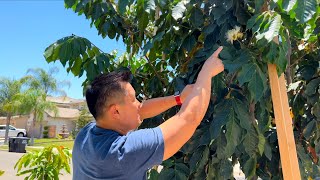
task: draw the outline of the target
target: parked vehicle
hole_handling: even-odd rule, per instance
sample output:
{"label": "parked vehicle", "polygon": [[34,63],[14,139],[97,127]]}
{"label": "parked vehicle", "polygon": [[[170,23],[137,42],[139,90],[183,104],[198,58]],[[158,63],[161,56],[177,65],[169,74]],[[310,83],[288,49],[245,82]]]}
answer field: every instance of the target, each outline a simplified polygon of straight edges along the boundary
{"label": "parked vehicle", "polygon": [[[24,129],[15,128],[14,126],[10,125],[9,126],[9,132],[8,136],[11,137],[25,137],[26,135],[26,130]],[[0,125],[0,137],[5,137],[6,125]]]}

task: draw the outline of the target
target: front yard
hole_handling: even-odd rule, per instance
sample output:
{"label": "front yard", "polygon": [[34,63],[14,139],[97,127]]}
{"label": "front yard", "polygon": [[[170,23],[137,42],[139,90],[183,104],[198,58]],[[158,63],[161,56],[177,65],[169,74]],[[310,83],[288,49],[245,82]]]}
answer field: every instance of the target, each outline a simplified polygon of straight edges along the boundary
{"label": "front yard", "polygon": [[[41,149],[42,147],[46,147],[53,144],[66,147],[67,148],[71,149],[73,148],[74,140],[72,139],[59,139],[53,138],[55,139],[49,139],[45,138],[43,139],[35,139],[34,144],[34,146],[26,146],[26,151],[31,151]],[[4,150],[8,151],[8,145],[1,145],[0,148],[0,150]]]}

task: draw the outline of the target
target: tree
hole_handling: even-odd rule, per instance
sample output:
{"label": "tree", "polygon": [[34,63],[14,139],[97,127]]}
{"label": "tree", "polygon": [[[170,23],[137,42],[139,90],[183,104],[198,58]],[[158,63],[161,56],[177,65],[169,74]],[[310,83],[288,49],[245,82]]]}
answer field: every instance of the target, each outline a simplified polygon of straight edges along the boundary
{"label": "tree", "polygon": [[5,139],[4,143],[6,144],[8,141],[9,127],[11,118],[14,114],[18,112],[20,105],[19,99],[16,99],[15,96],[16,95],[21,92],[20,91],[24,81],[23,79],[17,80],[6,78],[1,78],[0,81],[0,106],[2,110],[5,113],[6,117],[6,124]]}
{"label": "tree", "polygon": [[[278,74],[285,72],[288,85],[289,102],[292,109],[293,125],[302,179],[319,177],[320,131],[320,95],[319,91],[320,77],[319,64],[320,12],[319,1],[315,0],[298,1],[294,0],[272,1],[257,0],[253,1],[215,0],[202,1],[194,0],[158,1],[151,0],[133,1],[65,0],[65,5],[79,15],[84,14],[102,37],[119,40],[121,37],[127,48],[127,52],[118,58],[114,53],[103,52],[86,38],[73,35],[63,38],[52,44],[45,51],[44,56],[48,62],[59,60],[68,71],[79,77],[85,73],[87,78],[83,84],[85,88],[98,74],[129,66],[133,74],[133,83],[139,97],[152,97],[171,94],[176,90],[181,90],[187,83],[193,83],[204,62],[220,44],[225,48],[220,54],[226,69],[224,73],[213,78],[211,102],[205,117],[195,134],[183,148],[171,158],[163,163],[164,168],[159,175],[155,170],[150,173],[150,179],[232,179],[232,168],[235,163],[239,162],[242,169],[248,179],[259,177],[263,179],[282,179],[281,167],[274,116],[267,73],[267,63],[277,64]],[[142,127],[153,127],[175,114],[178,109],[172,109],[163,114],[143,123]],[[279,38],[279,44],[273,42],[273,38]]]}
{"label": "tree", "polygon": [[40,89],[33,89],[31,88],[22,93],[19,94],[15,97],[21,99],[22,106],[23,112],[29,113],[33,115],[33,118],[31,126],[30,131],[31,140],[29,144],[32,145],[34,144],[34,130],[36,122],[39,121],[41,122],[43,120],[45,112],[48,111],[52,111],[56,115],[58,111],[56,106],[54,103],[46,101],[45,96],[46,98],[46,96],[45,92]]}
{"label": "tree", "polygon": [[93,116],[90,113],[87,107],[83,108],[80,112],[80,115],[77,121],[76,120],[76,125],[75,130],[73,130],[72,134],[73,138],[75,138],[77,134],[78,134],[80,130],[90,122],[93,120]]}
{"label": "tree", "polygon": [[[67,81],[59,82],[55,79],[54,75],[60,71],[57,67],[51,67],[47,73],[44,69],[38,68],[32,68],[27,70],[27,74],[29,74],[29,75],[25,77],[28,79],[28,83],[31,89],[32,88],[37,89],[41,89],[44,91],[45,95],[45,100],[48,95],[57,93],[65,96],[66,95],[65,91],[62,89],[60,89],[64,86],[66,86],[70,87],[70,82]],[[43,122],[41,119],[40,124],[40,137],[38,138],[41,138],[43,134]]]}

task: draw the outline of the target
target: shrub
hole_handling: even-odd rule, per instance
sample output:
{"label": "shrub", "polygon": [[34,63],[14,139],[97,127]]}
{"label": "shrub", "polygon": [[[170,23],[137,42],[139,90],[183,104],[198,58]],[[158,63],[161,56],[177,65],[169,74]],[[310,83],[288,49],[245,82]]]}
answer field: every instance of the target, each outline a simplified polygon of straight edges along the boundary
{"label": "shrub", "polygon": [[70,163],[72,155],[70,149],[55,145],[51,145],[39,151],[30,152],[22,156],[15,165],[14,169],[17,169],[17,176],[26,174],[30,174],[24,179],[36,179],[55,180],[59,180],[60,171],[63,169],[70,174]]}

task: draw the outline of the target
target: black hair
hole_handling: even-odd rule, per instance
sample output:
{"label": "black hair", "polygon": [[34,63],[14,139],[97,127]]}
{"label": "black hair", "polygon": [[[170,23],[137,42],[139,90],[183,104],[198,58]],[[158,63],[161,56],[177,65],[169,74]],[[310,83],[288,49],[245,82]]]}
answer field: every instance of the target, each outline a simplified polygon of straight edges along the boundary
{"label": "black hair", "polygon": [[90,112],[96,120],[103,115],[104,109],[110,100],[110,99],[115,98],[119,98],[120,93],[121,94],[125,95],[125,91],[121,85],[121,82],[129,82],[132,76],[130,71],[123,71],[119,72],[116,71],[105,74],[103,74],[95,78],[91,85],[86,91],[86,99],[88,107]]}

